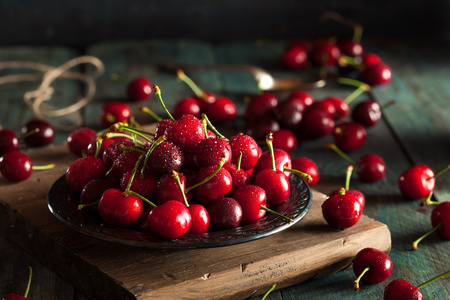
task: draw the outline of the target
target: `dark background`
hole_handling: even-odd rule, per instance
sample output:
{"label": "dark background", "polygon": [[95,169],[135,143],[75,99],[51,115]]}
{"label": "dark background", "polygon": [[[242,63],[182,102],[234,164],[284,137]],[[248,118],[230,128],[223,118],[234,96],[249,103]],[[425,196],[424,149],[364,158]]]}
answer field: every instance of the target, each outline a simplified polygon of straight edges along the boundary
{"label": "dark background", "polygon": [[400,0],[349,0],[343,1],[309,0],[304,1],[286,0],[277,1],[257,0],[229,0],[225,1],[203,0],[184,1],[168,0],[147,1],[141,0],[132,1],[116,0],[107,1],[77,0],[0,0],[0,45],[58,45],[80,47],[100,41],[122,39],[171,38],[194,38],[214,42],[253,38],[309,38],[326,34],[352,35],[352,31],[347,27],[334,21],[318,22],[319,17],[327,10],[335,11],[362,24],[364,28],[364,36],[415,37],[427,37],[450,39],[450,0],[420,0],[416,1]]}

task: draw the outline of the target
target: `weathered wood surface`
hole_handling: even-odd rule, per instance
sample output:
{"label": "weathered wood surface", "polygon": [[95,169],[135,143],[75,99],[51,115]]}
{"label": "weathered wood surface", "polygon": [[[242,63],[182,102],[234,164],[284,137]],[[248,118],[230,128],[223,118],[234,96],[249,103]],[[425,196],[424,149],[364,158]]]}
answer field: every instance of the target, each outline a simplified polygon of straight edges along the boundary
{"label": "weathered wood surface", "polygon": [[[411,244],[414,239],[431,228],[429,217],[431,208],[418,208],[420,200],[412,201],[401,196],[397,186],[397,179],[400,173],[413,163],[427,163],[436,171],[450,162],[449,139],[450,133],[448,77],[450,44],[429,41],[421,44],[399,40],[371,40],[366,43],[370,51],[380,54],[393,67],[394,79],[390,85],[374,88],[370,94],[361,96],[354,102],[372,96],[381,103],[394,99],[399,103],[385,111],[385,118],[377,127],[370,130],[367,144],[360,150],[350,153],[355,157],[370,151],[380,154],[386,161],[388,169],[385,179],[374,184],[362,183],[353,175],[351,186],[365,193],[367,200],[365,214],[387,225],[392,235],[392,249],[390,254],[394,262],[394,272],[389,280],[379,285],[366,286],[356,293],[352,290],[350,283],[354,276],[352,270],[345,270],[332,275],[314,279],[273,292],[268,299],[329,298],[354,299],[382,298],[384,287],[391,279],[403,278],[417,285],[448,270],[448,242],[433,234],[421,243],[417,252],[411,251]],[[214,45],[199,41],[154,41],[129,42],[94,45],[88,49],[88,54],[99,56],[106,64],[105,74],[98,81],[98,93],[94,102],[84,111],[87,125],[98,128],[99,122],[97,114],[102,104],[112,97],[120,98],[123,93],[123,86],[109,79],[110,73],[147,75],[163,88],[163,96],[170,106],[191,91],[182,83],[177,82],[174,76],[157,68],[168,59],[189,63],[210,62],[245,62],[257,64],[281,75],[287,75],[276,67],[278,51],[268,45],[258,45],[251,41],[236,42]],[[0,291],[16,287],[19,292],[23,290],[28,263],[37,267],[36,285],[32,286],[32,299],[43,297],[43,293],[60,296],[69,293],[68,299],[77,299],[79,293],[59,277],[34,260],[1,235],[1,249],[13,256],[11,260],[1,259],[1,266],[10,271],[0,278]],[[321,179],[316,189],[325,194],[343,184],[347,162],[322,146],[332,140],[326,138],[303,143],[293,156],[309,156],[317,161],[321,174]],[[233,97],[241,109],[244,105],[243,97],[255,91],[255,84],[246,74],[208,71],[189,74],[203,88]],[[19,86],[0,86],[2,94],[9,99],[0,113],[3,126],[19,129],[22,120],[30,116],[29,111],[20,103],[22,91]],[[77,53],[69,49],[59,49],[59,61],[49,60],[48,52],[33,54],[33,48],[26,48],[21,52],[15,50],[6,58],[41,60],[51,63],[56,66]],[[422,288],[425,298],[438,299],[448,298],[450,294],[448,278]],[[331,93],[345,97],[352,90],[341,86],[327,85],[324,89],[310,91],[317,100]],[[448,174],[437,180],[435,199],[448,202],[449,178]],[[159,109],[154,97],[147,105]],[[59,132],[58,141],[63,141],[67,133]],[[72,101],[72,97],[61,97],[61,101]],[[19,276],[24,279],[19,283],[15,283]]]}

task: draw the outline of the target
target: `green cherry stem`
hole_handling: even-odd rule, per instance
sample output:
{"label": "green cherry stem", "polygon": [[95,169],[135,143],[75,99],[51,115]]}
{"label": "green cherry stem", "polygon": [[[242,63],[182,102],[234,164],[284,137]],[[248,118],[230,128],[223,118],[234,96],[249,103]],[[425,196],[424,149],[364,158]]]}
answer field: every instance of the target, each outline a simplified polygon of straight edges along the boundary
{"label": "green cherry stem", "polygon": [[193,189],[205,183],[215,176],[220,170],[223,166],[225,162],[225,154],[222,154],[220,159],[219,162],[218,166],[215,171],[203,180],[185,189],[186,194],[187,193]]}
{"label": "green cherry stem", "polygon": [[143,200],[143,201],[147,203],[154,208],[158,206],[156,205],[148,199],[145,197],[131,190],[128,190],[123,193],[124,196],[131,195],[133,195],[138,197]]}
{"label": "green cherry stem", "polygon": [[49,170],[54,168],[55,166],[55,164],[54,163],[50,163],[50,164],[38,166],[32,166],[32,170]]}
{"label": "green cherry stem", "polygon": [[356,165],[356,162],[351,158],[347,155],[334,144],[326,144],[325,147],[333,150],[353,165]]}
{"label": "green cherry stem", "polygon": [[270,132],[266,135],[266,143],[269,149],[271,156],[271,166],[273,171],[277,170],[276,169],[275,159],[274,155],[273,142],[273,134],[274,133]]}
{"label": "green cherry stem", "polygon": [[283,170],[286,171],[293,173],[300,176],[302,178],[309,183],[310,182],[312,182],[313,178],[308,174],[295,169],[288,168],[284,167]]}
{"label": "green cherry stem", "polygon": [[182,195],[183,201],[186,207],[189,207],[189,204],[186,197],[184,189],[180,180],[178,172],[172,170],[171,175],[175,180],[179,188]]}
{"label": "green cherry stem", "polygon": [[98,205],[98,204],[100,200],[95,201],[90,203],[79,204],[77,207],[78,210],[81,210],[86,207]]}
{"label": "green cherry stem", "polygon": [[261,299],[261,300],[265,300],[270,293],[275,289],[276,285],[276,283],[273,283],[271,286],[263,296]]}
{"label": "green cherry stem", "polygon": [[361,273],[353,282],[353,286],[355,291],[358,291],[359,289],[359,283],[361,279],[365,274],[366,273],[370,270],[370,266],[369,266],[365,268]]}
{"label": "green cherry stem", "polygon": [[205,137],[205,139],[208,139],[208,128],[207,130],[208,125],[205,117],[202,117],[201,119],[201,123],[204,131]]}
{"label": "green cherry stem", "polygon": [[161,89],[158,85],[154,85],[153,88],[155,94],[156,94],[163,109],[167,114],[170,119],[174,122],[176,122],[175,118],[173,117],[165,105],[161,95]]}
{"label": "green cherry stem", "polygon": [[237,163],[236,164],[236,169],[238,172],[241,168],[241,163],[243,155],[242,151],[240,151],[240,152]]}
{"label": "green cherry stem", "polygon": [[433,176],[426,179],[426,180],[430,180],[430,179],[439,177],[440,176],[444,173],[450,169],[450,165],[448,165],[448,166],[441,170]]}
{"label": "green cherry stem", "polygon": [[439,201],[435,201],[431,200],[433,195],[433,191],[431,191],[426,198],[422,201],[420,205],[422,206],[433,205],[439,205],[440,203]]}
{"label": "green cherry stem", "polygon": [[442,222],[441,222],[429,231],[423,235],[413,242],[412,247],[412,248],[414,251],[417,250],[419,242],[420,242],[425,238],[442,226]]}
{"label": "green cherry stem", "polygon": [[142,107],[139,108],[140,111],[145,113],[152,117],[153,118],[158,122],[162,120],[162,118],[157,115],[157,114],[152,111],[147,107],[142,106]]}
{"label": "green cherry stem", "polygon": [[347,168],[346,172],[345,189],[348,190],[349,190],[350,186],[350,181],[353,170],[353,165],[349,165]]}
{"label": "green cherry stem", "polygon": [[[137,172],[139,166],[143,159],[144,159],[145,155],[143,154],[141,154],[136,162],[129,180],[127,186],[125,190],[125,192],[131,189],[132,183]],[[142,173],[141,176],[143,175]]]}
{"label": "green cherry stem", "polygon": [[428,284],[436,280],[444,277],[450,275],[450,270],[446,272],[431,279],[423,283],[416,287],[419,289]]}
{"label": "green cherry stem", "polygon": [[155,142],[153,142],[150,148],[146,153],[145,158],[141,171],[141,178],[143,178],[146,166],[149,158],[154,149],[159,145],[166,140],[166,136],[164,135],[160,136]]}
{"label": "green cherry stem", "polygon": [[24,298],[27,298],[29,293],[31,284],[32,276],[32,267],[29,267],[29,276],[27,286],[24,294]]}
{"label": "green cherry stem", "polygon": [[360,81],[354,79],[342,77],[341,77],[337,79],[338,84],[339,83],[349,85],[357,87],[351,94],[347,96],[344,100],[347,104],[349,104],[364,92],[368,92],[371,89],[369,85]]}
{"label": "green cherry stem", "polygon": [[211,128],[212,131],[218,136],[228,141],[229,141],[228,139],[217,130],[208,118],[206,114],[204,112],[202,115],[202,119],[206,119],[205,120],[209,128]]}
{"label": "green cherry stem", "polygon": [[290,222],[294,222],[293,219],[290,218],[271,209],[265,206],[261,205],[260,208],[261,209],[266,211],[272,214],[274,214],[281,217]]}
{"label": "green cherry stem", "polygon": [[180,69],[178,69],[177,72],[177,78],[187,84],[192,91],[193,91],[196,96],[202,99],[206,102],[209,103],[208,96],[199,86]]}

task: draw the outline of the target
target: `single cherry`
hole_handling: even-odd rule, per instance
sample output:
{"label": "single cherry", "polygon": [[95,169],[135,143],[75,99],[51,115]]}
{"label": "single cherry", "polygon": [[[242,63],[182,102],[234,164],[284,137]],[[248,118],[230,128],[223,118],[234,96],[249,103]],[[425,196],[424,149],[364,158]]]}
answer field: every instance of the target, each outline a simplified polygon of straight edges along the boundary
{"label": "single cherry", "polygon": [[300,90],[295,90],[288,95],[284,102],[286,102],[297,107],[297,109],[303,112],[307,110],[314,102],[314,98],[308,93],[304,91]]}
{"label": "single cherry", "polygon": [[[186,188],[189,183],[185,173],[177,172],[179,183],[174,177],[172,173],[169,173],[162,176],[157,183],[156,190],[156,202],[160,204],[167,202],[171,200],[175,200],[184,203],[184,198],[189,203],[191,203],[193,196],[193,192],[186,192]],[[181,190],[183,190],[185,194],[183,197]]]}
{"label": "single cherry", "polygon": [[158,177],[162,175],[166,174],[172,171],[180,171],[183,165],[185,160],[184,153],[178,146],[171,142],[167,141],[163,141],[152,150],[148,157],[147,164],[146,165],[151,173]]}
{"label": "single cherry", "polygon": [[238,133],[240,134],[235,135],[230,138],[230,142],[232,155],[232,163],[237,164],[241,152],[242,156],[240,163],[240,168],[247,170],[252,169],[256,164],[260,156],[260,147],[254,139],[254,138],[248,135],[242,133]]}
{"label": "single cherry", "polygon": [[382,113],[380,105],[374,99],[369,99],[358,103],[353,109],[351,115],[352,120],[361,124],[366,127],[372,127],[376,125],[379,121],[381,119]]}
{"label": "single cherry", "polygon": [[33,166],[31,159],[28,155],[20,151],[10,151],[3,155],[0,159],[0,173],[7,179],[13,182],[18,182],[23,181],[29,178],[34,170],[44,170],[53,168],[55,164],[51,164],[43,166]]}
{"label": "single cherry", "polygon": [[320,176],[318,167],[316,163],[311,159],[307,157],[297,157],[292,159],[291,163],[292,165],[292,169],[294,169],[310,175],[312,179],[309,183],[307,180],[307,184],[311,187],[317,184]]}
{"label": "single cherry", "polygon": [[98,204],[98,211],[102,220],[110,224],[121,227],[128,227],[135,223],[140,217],[144,209],[143,201],[138,196],[131,194],[127,194],[119,189],[112,188],[105,191],[102,195]]}
{"label": "single cherry", "polygon": [[18,151],[19,149],[19,140],[16,134],[13,130],[5,128],[0,130],[0,157],[4,155],[6,153],[12,151]]}
{"label": "single cherry", "polygon": [[197,118],[201,118],[202,111],[198,100],[192,97],[188,97],[180,100],[176,103],[173,109],[172,114],[175,119],[180,119],[183,115],[187,114],[191,114]]}
{"label": "single cherry", "polygon": [[304,47],[298,46],[290,45],[286,49],[282,55],[281,60],[281,64],[284,68],[292,70],[296,70],[301,69],[308,63],[308,55],[307,51]]}
{"label": "single cherry", "polygon": [[124,122],[133,115],[130,107],[126,104],[121,102],[114,101],[107,104],[103,106],[101,113],[101,122],[104,127],[108,127],[118,122]]}
{"label": "single cherry", "polygon": [[335,126],[332,135],[336,145],[343,151],[353,151],[361,148],[364,144],[366,140],[367,136],[367,132],[364,126],[359,123],[351,121],[345,121]]}
{"label": "single cherry", "polygon": [[263,93],[254,95],[250,99],[243,114],[243,118],[247,121],[252,120],[258,120],[264,117],[271,116],[274,109],[278,104],[278,99],[275,94],[268,92]]}
{"label": "single cherry", "polygon": [[145,100],[150,99],[153,94],[153,91],[152,84],[147,78],[143,77],[138,77],[131,81],[127,86],[126,93],[127,91],[127,97],[129,101],[136,102],[144,101]]}
{"label": "single cherry", "polygon": [[178,201],[174,200],[170,200],[158,206],[153,208],[150,212],[148,216],[148,222],[151,229],[155,234],[163,238],[172,239],[180,237],[186,234],[190,227],[192,222],[192,218],[188,208],[182,203]]}
{"label": "single cherry", "polygon": [[96,178],[86,183],[82,190],[80,194],[80,206],[78,206],[84,210],[94,212],[98,212],[97,207],[99,201],[103,193],[107,190],[113,188],[117,188],[117,185],[113,182],[109,180],[102,178]]}
{"label": "single cherry", "polygon": [[335,122],[332,116],[327,112],[323,111],[319,109],[309,109],[303,118],[302,127],[305,133],[309,136],[313,138],[318,138],[330,135],[332,133],[335,126]]}
{"label": "single cherry", "polygon": [[298,131],[302,120],[304,108],[299,108],[299,105],[291,102],[283,101],[278,104],[274,109],[274,114],[277,121],[282,128],[288,129],[292,131]]}
{"label": "single cherry", "polygon": [[232,151],[230,143],[224,138],[220,137],[212,137],[214,138],[203,139],[194,147],[193,152],[194,156],[193,157],[196,164],[201,168],[206,167],[212,165],[217,165],[223,154],[225,158],[224,166],[232,162]]}
{"label": "single cherry", "polygon": [[391,258],[386,254],[377,249],[373,248],[364,248],[358,252],[352,261],[353,270],[357,278],[354,282],[354,289],[359,291],[360,281],[370,285],[380,283],[386,280],[391,274],[393,270],[393,263]]}
{"label": "single cherry", "polygon": [[72,190],[76,192],[81,192],[84,186],[90,181],[94,179],[99,179],[104,178],[106,173],[106,169],[104,164],[102,160],[94,156],[86,156],[77,159],[70,164],[67,169],[65,174],[65,178],[67,183]]}
{"label": "single cherry", "polygon": [[[354,196],[357,198],[361,205],[361,209],[363,210],[365,206],[366,200],[365,202],[365,197],[363,193],[359,191],[354,189],[350,189],[350,181],[353,170],[353,166],[351,164],[347,169],[346,174],[345,187],[345,192]],[[329,194],[330,196],[333,195],[339,194],[339,193],[341,189],[337,189]]]}
{"label": "single cherry", "polygon": [[291,131],[287,129],[280,129],[277,131],[273,132],[273,147],[277,149],[281,149],[290,154],[297,148],[298,144],[298,140],[295,134]]}
{"label": "single cherry", "polygon": [[230,98],[223,96],[215,98],[217,99],[214,102],[206,106],[205,113],[213,124],[220,124],[224,123],[229,122],[235,119],[237,115],[237,109],[236,105]]}
{"label": "single cherry", "polygon": [[264,152],[260,157],[257,163],[254,168],[254,172],[255,176],[261,171],[265,169],[273,169],[272,160],[275,159],[275,169],[284,172],[288,179],[290,175],[290,171],[285,171],[285,169],[292,169],[292,161],[290,155],[285,151],[281,149],[273,149],[273,156],[271,150]]}
{"label": "single cherry", "polygon": [[311,56],[313,63],[319,66],[325,66],[327,67],[335,65],[341,54],[339,47],[337,45],[333,39],[316,39],[313,45],[314,47]]}
{"label": "single cherry", "polygon": [[183,150],[191,149],[197,145],[201,140],[205,138],[205,135],[201,121],[193,115],[184,115],[174,123],[172,127],[169,127],[166,131],[167,140],[172,142],[178,146]]}
{"label": "single cherry", "polygon": [[326,221],[330,226],[339,230],[343,230],[350,227],[354,226],[359,220],[361,216],[362,212],[362,207],[360,203],[356,197],[350,194],[347,194],[343,187],[338,194],[330,196],[323,202],[322,207],[322,212],[323,216]]}
{"label": "single cherry", "polygon": [[265,209],[261,209],[262,206],[266,207],[267,198],[266,194],[263,188],[255,185],[246,185],[239,188],[233,193],[232,198],[236,200],[240,205],[242,209],[242,218],[241,223],[242,225],[255,223],[264,217],[266,213]]}
{"label": "single cherry", "polygon": [[93,139],[97,137],[97,135],[95,131],[89,128],[85,127],[81,127],[81,128],[76,129],[69,134],[67,138],[67,143],[69,151],[73,154],[80,157],[83,156],[83,152],[87,151],[87,148],[89,144],[92,140]]}
{"label": "single cherry", "polygon": [[207,210],[209,214],[210,220],[210,231],[216,231],[232,229],[238,227],[241,222],[243,214],[241,206],[235,199],[228,197],[221,197],[207,206]]}
{"label": "single cherry", "polygon": [[55,131],[53,126],[48,122],[44,120],[40,120],[36,119],[37,120],[32,120],[28,122],[22,127],[21,131],[22,137],[26,144],[32,146],[44,146],[50,144],[53,140],[55,135]]}
{"label": "single cherry", "polygon": [[401,193],[405,196],[409,198],[414,199],[425,198],[428,194],[434,190],[435,186],[435,175],[432,169],[426,165],[421,164],[417,164],[410,167],[401,173],[398,179],[398,183]]}
{"label": "single cherry", "polygon": [[418,244],[421,241],[432,233],[436,231],[439,235],[448,240],[450,239],[450,202],[443,202],[436,205],[432,212],[431,217],[431,224],[433,228],[429,231],[414,241],[412,246],[413,250],[417,250]]}
{"label": "single cherry", "polygon": [[364,82],[372,86],[384,85],[389,84],[392,80],[392,71],[390,67],[390,66],[385,63],[382,62],[377,65],[366,67],[365,67],[361,73],[361,77]]}

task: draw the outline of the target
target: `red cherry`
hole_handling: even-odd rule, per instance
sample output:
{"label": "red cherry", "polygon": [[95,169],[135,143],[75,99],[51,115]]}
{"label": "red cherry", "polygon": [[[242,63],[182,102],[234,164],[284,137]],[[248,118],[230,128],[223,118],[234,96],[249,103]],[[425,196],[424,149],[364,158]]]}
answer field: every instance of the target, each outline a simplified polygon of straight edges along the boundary
{"label": "red cherry", "polygon": [[215,102],[216,100],[216,96],[212,93],[208,91],[200,90],[197,95],[194,93],[191,97],[197,100],[200,106],[200,108],[201,112],[205,112],[207,106]]}
{"label": "red cherry", "polygon": [[367,68],[372,66],[379,65],[382,61],[380,57],[376,54],[372,53],[368,53],[362,56],[362,64],[364,68]]}
{"label": "red cherry", "polygon": [[269,116],[272,114],[273,110],[278,104],[278,99],[273,93],[267,92],[266,92],[252,96],[243,114],[243,117],[245,121],[252,120],[258,120],[261,118]]}
{"label": "red cherry", "polygon": [[[156,192],[156,201],[160,204],[173,200],[180,201],[178,202],[184,203],[184,199],[177,182],[172,174],[166,174],[161,177],[157,183]],[[185,196],[188,203],[190,203],[192,198],[192,192],[186,192],[186,187],[188,184],[188,180],[185,174],[180,172],[178,175],[181,187],[185,193]]]}
{"label": "red cherry", "polygon": [[13,182],[18,182],[23,181],[27,179],[31,176],[33,170],[32,167],[32,162],[28,155],[20,151],[10,151],[3,155],[0,159],[0,173],[7,179]]}
{"label": "red cherry", "polygon": [[450,239],[450,202],[445,202],[439,203],[438,203],[431,213],[431,224],[433,228],[429,231],[414,241],[412,246],[413,250],[417,250],[418,244],[420,242],[429,235],[435,231],[442,237],[448,240]]}
{"label": "red cherry", "polygon": [[183,203],[174,200],[170,200],[156,207],[151,210],[148,216],[148,222],[151,229],[155,234],[163,238],[172,239],[180,237],[187,233],[191,225],[192,219],[189,210]]}
{"label": "red cherry", "polygon": [[423,198],[429,195],[430,192],[434,190],[435,184],[435,175],[431,168],[425,165],[419,164],[410,167],[403,172],[398,178],[398,182],[401,193],[405,196],[412,199],[416,199]]}
{"label": "red cherry", "polygon": [[188,233],[197,234],[199,234],[207,232],[209,228],[210,224],[210,218],[207,210],[204,206],[197,204],[193,204],[188,207],[192,219],[191,224],[189,228]]}
{"label": "red cherry", "polygon": [[213,138],[203,139],[194,147],[193,152],[194,156],[193,157],[195,162],[200,168],[205,167],[212,165],[217,165],[223,154],[225,158],[225,165],[231,163],[232,157],[232,151],[230,143],[225,139],[221,137],[215,137]]}
{"label": "red cherry", "polygon": [[184,98],[177,102],[173,110],[172,115],[175,119],[179,119],[180,118],[184,115],[186,114],[190,114],[198,118],[201,118],[202,111],[198,100],[192,97],[187,97],[189,98]]}
{"label": "red cherry", "polygon": [[343,151],[353,151],[358,149],[362,147],[366,140],[367,136],[367,132],[364,126],[359,123],[350,121],[346,121],[339,124],[334,128],[332,135],[336,145]]}
{"label": "red cherry", "polygon": [[417,288],[410,283],[405,280],[401,279],[396,279],[389,283],[386,287],[384,293],[384,300],[422,300],[424,299],[423,295],[418,288]]}
{"label": "red cherry", "polygon": [[103,106],[101,114],[101,120],[102,124],[104,127],[108,127],[115,123],[120,122],[125,122],[132,114],[131,109],[127,104],[120,102],[111,102]]}
{"label": "red cherry", "polygon": [[102,195],[98,204],[98,210],[102,220],[110,224],[121,227],[126,227],[130,226],[136,222],[140,217],[143,211],[144,206],[142,200],[138,197],[134,195],[125,195],[124,192],[118,189],[107,189]]}
{"label": "red cherry", "polygon": [[352,57],[362,57],[364,53],[364,46],[359,42],[352,39],[343,39],[338,42],[338,46],[342,54]]}
{"label": "red cherry", "polygon": [[94,156],[88,156],[79,158],[71,163],[68,167],[65,174],[65,178],[67,183],[72,190],[76,192],[81,192],[84,186],[90,181],[94,179],[100,179],[105,177],[106,169],[104,164],[102,160]]}
{"label": "red cherry", "polygon": [[274,109],[274,114],[277,121],[282,128],[288,129],[292,131],[298,131],[302,120],[304,108],[299,109],[299,105],[291,102],[283,101],[278,104]]}
{"label": "red cherry", "polygon": [[260,156],[260,148],[256,141],[250,136],[242,133],[238,133],[240,134],[235,135],[230,138],[230,142],[232,154],[232,163],[237,164],[241,152],[242,154],[242,158],[240,163],[240,167],[245,170],[252,169],[256,164]]}
{"label": "red cherry", "polygon": [[[120,183],[120,187],[123,192],[128,189],[139,194],[147,199],[151,200],[155,198],[157,186],[158,178],[145,172],[143,176],[139,170],[133,175],[134,170],[128,170],[122,177]],[[131,185],[130,182],[131,178],[132,180]]]}
{"label": "red cherry", "polygon": [[185,160],[184,153],[178,146],[173,143],[167,141],[163,141],[153,149],[147,160],[147,165],[146,165],[151,173],[158,177],[164,174],[166,174],[172,171],[180,171],[183,165]]}
{"label": "red cherry", "polygon": [[393,270],[393,263],[391,258],[386,254],[377,249],[371,248],[364,248],[358,252],[352,261],[353,265],[352,265],[354,273],[358,278],[354,282],[355,290],[359,290],[359,281],[363,282],[370,285],[380,283],[386,280],[391,274]]}
{"label": "red cherry", "polygon": [[24,138],[25,143],[31,146],[44,146],[50,144],[53,140],[55,135],[55,131],[53,125],[46,121],[42,120],[31,120],[24,125],[21,130],[22,137]]}
{"label": "red cherry", "polygon": [[[285,151],[281,149],[273,149],[274,155],[275,165],[275,169],[284,172],[288,179],[290,175],[290,171],[285,171],[285,169],[292,169],[292,163],[290,155]],[[254,172],[255,176],[261,171],[265,169],[272,169],[272,160],[271,151],[267,151],[262,154],[254,168]]]}
{"label": "red cherry", "polygon": [[167,140],[172,142],[178,146],[183,150],[191,149],[197,145],[201,140],[205,138],[205,135],[202,123],[199,119],[192,115],[184,115],[179,119],[170,127],[166,129]]}
{"label": "red cherry", "polygon": [[392,71],[389,65],[388,65],[384,63],[380,63],[380,64],[364,68],[361,74],[362,79],[363,81],[371,86],[385,85],[390,83],[392,79]]}
{"label": "red cherry", "polygon": [[290,45],[284,52],[281,58],[281,64],[284,68],[292,70],[297,70],[303,68],[307,64],[308,60],[308,56],[307,52],[303,47]]}
{"label": "red cherry", "polygon": [[273,117],[272,117],[267,116],[260,119],[247,122],[247,134],[251,136],[256,140],[263,140],[267,134],[269,132],[273,132],[277,131],[281,128],[280,125],[277,120]]}
{"label": "red cherry", "polygon": [[362,156],[358,159],[356,163],[357,169],[357,173],[360,179],[365,182],[373,182],[381,180],[385,176],[386,168],[384,160],[380,156],[373,154],[367,154]]}
{"label": "red cherry", "polygon": [[19,140],[15,132],[10,129],[0,129],[0,157],[4,155],[6,153],[12,151],[18,151],[19,149]]}
{"label": "red cherry", "polygon": [[[223,196],[227,195],[231,191],[232,185],[232,178],[229,172],[224,168],[220,168],[218,172],[210,179],[204,183],[198,186],[194,190],[194,197],[198,203],[203,205],[207,205],[212,202],[216,199]],[[196,184],[201,182],[214,173],[218,169],[218,165],[210,165],[212,166],[205,167],[199,170],[195,178],[195,182]]]}
{"label": "red cherry", "polygon": [[213,124],[220,124],[234,120],[237,114],[237,108],[235,104],[232,100],[227,97],[219,97],[213,102],[206,106],[205,112],[209,119]]}
{"label": "red cherry", "polygon": [[156,140],[162,136],[165,135],[166,131],[174,125],[174,121],[170,119],[162,119],[162,120],[157,122],[155,129],[155,135],[154,139]]}
{"label": "red cherry", "polygon": [[263,188],[266,193],[267,199],[267,204],[270,206],[276,205],[285,201],[289,195],[290,191],[290,185],[288,180],[286,176],[283,171],[278,170],[264,169],[257,173],[253,184]]}
{"label": "red cherry", "polygon": [[108,168],[112,167],[114,162],[120,154],[121,154],[125,151],[121,148],[124,147],[134,147],[134,143],[130,141],[114,141],[112,144],[107,147],[103,153],[102,157],[101,157],[106,167]]}
{"label": "red cherry", "polygon": [[230,173],[232,180],[232,188],[228,194],[232,194],[238,187],[245,185],[252,183],[251,182],[250,176],[242,169],[237,169],[237,165],[231,163],[223,166]]}
{"label": "red cherry", "polygon": [[373,127],[378,123],[381,118],[382,114],[380,105],[374,99],[371,99],[360,102],[352,109],[351,118],[355,121],[361,124],[366,127]]}
{"label": "red cherry", "polygon": [[109,189],[113,188],[117,188],[116,184],[110,180],[104,179],[94,179],[85,184],[80,194],[80,204],[83,210],[87,210],[93,212],[98,212],[98,202],[104,192]]}
{"label": "red cherry", "polygon": [[296,136],[292,131],[285,129],[280,129],[277,131],[273,132],[273,147],[277,149],[281,149],[288,153],[289,154],[293,152],[297,147],[298,143],[298,140]]}
{"label": "red cherry", "polygon": [[221,197],[207,206],[207,210],[209,214],[210,218],[210,227],[211,231],[215,231],[232,229],[238,227],[242,219],[243,214],[241,206],[235,199],[228,197]]}
{"label": "red cherry", "polygon": [[307,110],[314,102],[314,98],[308,93],[304,91],[300,90],[296,90],[296,91],[291,92],[284,102],[287,102],[296,106],[302,112]]}
{"label": "red cherry", "polygon": [[148,216],[150,212],[154,207],[152,206],[145,206],[143,212],[140,217],[135,224],[138,230],[144,232],[152,232],[150,226],[148,222]]}
{"label": "red cherry", "polygon": [[314,44],[314,48],[312,53],[311,58],[314,63],[319,66],[331,66],[335,65],[341,54],[339,47],[335,43],[331,41],[323,42],[317,42],[317,40]]}
{"label": "red cherry", "polygon": [[13,293],[9,293],[5,295],[2,299],[3,300],[28,300],[28,294],[30,289],[32,277],[32,269],[30,266],[29,271],[29,276],[27,285],[26,290],[24,294],[24,296]]}
{"label": "red cherry", "polygon": [[327,223],[332,227],[341,230],[354,226],[359,220],[361,216],[362,212],[362,207],[360,203],[356,197],[350,194],[347,194],[343,187],[339,193],[340,194],[329,196],[322,205],[322,210],[323,216]]}
{"label": "red cherry", "polygon": [[67,143],[69,150],[71,153],[80,157],[83,156],[83,152],[86,151],[89,144],[92,140],[93,139],[95,139],[97,135],[95,131],[89,128],[85,127],[81,127],[71,132],[67,138]]}
{"label": "red cherry", "polygon": [[[87,155],[94,156],[96,156],[98,151],[98,156],[99,158],[103,158],[103,156],[107,148],[112,144],[116,142],[116,139],[112,138],[107,138],[105,139],[97,137],[93,137],[95,138],[92,138],[86,149]],[[100,145],[100,148],[97,152],[98,145]]]}
{"label": "red cherry", "polygon": [[303,129],[306,134],[311,137],[316,138],[327,136],[331,134],[335,126],[334,118],[328,113],[318,109],[309,109],[306,113],[303,119],[302,124]]}
{"label": "red cherry", "polygon": [[138,77],[129,83],[127,87],[127,96],[129,101],[136,102],[143,101],[149,99],[153,94],[153,86],[152,84],[147,78],[143,77]]}
{"label": "red cherry", "polygon": [[255,185],[246,185],[239,188],[233,193],[232,198],[236,200],[240,205],[242,209],[243,214],[241,223],[242,225],[255,223],[265,216],[266,211],[260,208],[262,206],[266,206],[267,198],[266,194],[263,188]]}
{"label": "red cherry", "polygon": [[292,160],[292,169],[297,170],[310,175],[312,177],[312,181],[311,182],[307,182],[307,184],[311,187],[317,184],[319,180],[319,170],[316,163],[312,160],[306,157],[298,157],[293,159]]}
{"label": "red cherry", "polygon": [[297,39],[299,40],[294,40],[290,41],[286,48],[296,47],[300,47],[304,49],[309,54],[311,53],[313,49],[313,45],[312,44],[309,40],[303,39]]}

